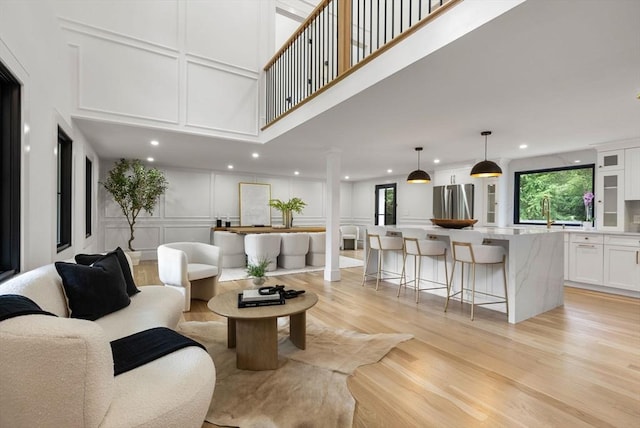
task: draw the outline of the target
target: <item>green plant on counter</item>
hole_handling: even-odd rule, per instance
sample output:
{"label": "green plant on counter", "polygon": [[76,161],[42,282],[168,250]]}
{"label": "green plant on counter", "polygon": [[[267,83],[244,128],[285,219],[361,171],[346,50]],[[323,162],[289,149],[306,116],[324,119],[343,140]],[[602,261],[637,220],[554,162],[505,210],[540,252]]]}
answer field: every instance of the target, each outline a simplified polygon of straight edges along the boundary
{"label": "green plant on counter", "polygon": [[278,199],[271,199],[268,205],[282,212],[283,223],[286,228],[291,228],[293,220],[292,213],[294,212],[299,214],[307,204],[304,201],[297,197],[294,197],[287,201],[286,202]]}

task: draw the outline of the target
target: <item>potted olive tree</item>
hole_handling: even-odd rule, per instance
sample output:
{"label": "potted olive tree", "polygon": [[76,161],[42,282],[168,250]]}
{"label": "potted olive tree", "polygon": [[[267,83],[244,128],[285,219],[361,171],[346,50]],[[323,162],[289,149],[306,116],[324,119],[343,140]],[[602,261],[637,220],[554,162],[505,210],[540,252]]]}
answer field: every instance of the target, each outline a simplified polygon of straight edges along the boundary
{"label": "potted olive tree", "polygon": [[299,198],[295,197],[285,202],[278,199],[272,199],[269,201],[269,205],[274,208],[282,212],[283,224],[285,228],[292,228],[293,218],[292,213],[294,212],[299,214],[307,204]]}
{"label": "potted olive tree", "polygon": [[108,173],[106,180],[101,183],[106,190],[120,207],[129,224],[130,236],[127,245],[132,259],[136,265],[140,258],[140,252],[134,250],[132,243],[134,239],[134,229],[138,215],[143,210],[152,214],[160,196],[165,193],[168,184],[161,170],[147,167],[138,159],[120,159]]}

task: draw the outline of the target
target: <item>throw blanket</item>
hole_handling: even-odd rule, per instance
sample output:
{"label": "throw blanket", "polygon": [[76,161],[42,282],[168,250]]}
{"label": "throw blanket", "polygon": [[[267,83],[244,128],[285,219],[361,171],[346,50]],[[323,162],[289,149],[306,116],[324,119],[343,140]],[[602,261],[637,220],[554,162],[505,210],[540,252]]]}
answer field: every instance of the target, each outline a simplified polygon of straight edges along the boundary
{"label": "throw blanket", "polygon": [[12,294],[0,295],[0,321],[18,316],[36,314],[55,316],[57,315],[43,310],[33,301],[25,296]]}
{"label": "throw blanket", "polygon": [[197,346],[206,351],[203,345],[168,328],[164,327],[157,327],[115,340],[111,342],[114,364],[114,375],[118,375],[126,372],[173,352],[188,346]]}

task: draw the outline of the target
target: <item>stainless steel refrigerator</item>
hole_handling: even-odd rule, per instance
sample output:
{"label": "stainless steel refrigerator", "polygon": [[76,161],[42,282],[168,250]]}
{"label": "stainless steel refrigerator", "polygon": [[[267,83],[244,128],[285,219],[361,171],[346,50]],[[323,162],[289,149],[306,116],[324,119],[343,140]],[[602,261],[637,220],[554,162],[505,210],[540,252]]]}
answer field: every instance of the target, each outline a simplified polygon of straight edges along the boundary
{"label": "stainless steel refrigerator", "polygon": [[433,191],[433,217],[439,219],[474,219],[474,184],[453,184],[455,185],[434,186]]}

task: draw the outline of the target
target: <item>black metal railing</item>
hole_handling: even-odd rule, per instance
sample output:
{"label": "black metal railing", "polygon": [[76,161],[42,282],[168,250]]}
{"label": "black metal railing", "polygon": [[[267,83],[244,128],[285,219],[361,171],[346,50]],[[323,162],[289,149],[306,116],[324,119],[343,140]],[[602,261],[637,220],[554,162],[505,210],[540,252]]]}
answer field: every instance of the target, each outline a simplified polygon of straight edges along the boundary
{"label": "black metal railing", "polygon": [[462,0],[323,0],[264,68],[266,80],[266,126],[270,125],[335,80],[360,64],[374,53],[388,47],[390,42],[402,34],[408,34],[407,30],[425,24],[438,10]]}

